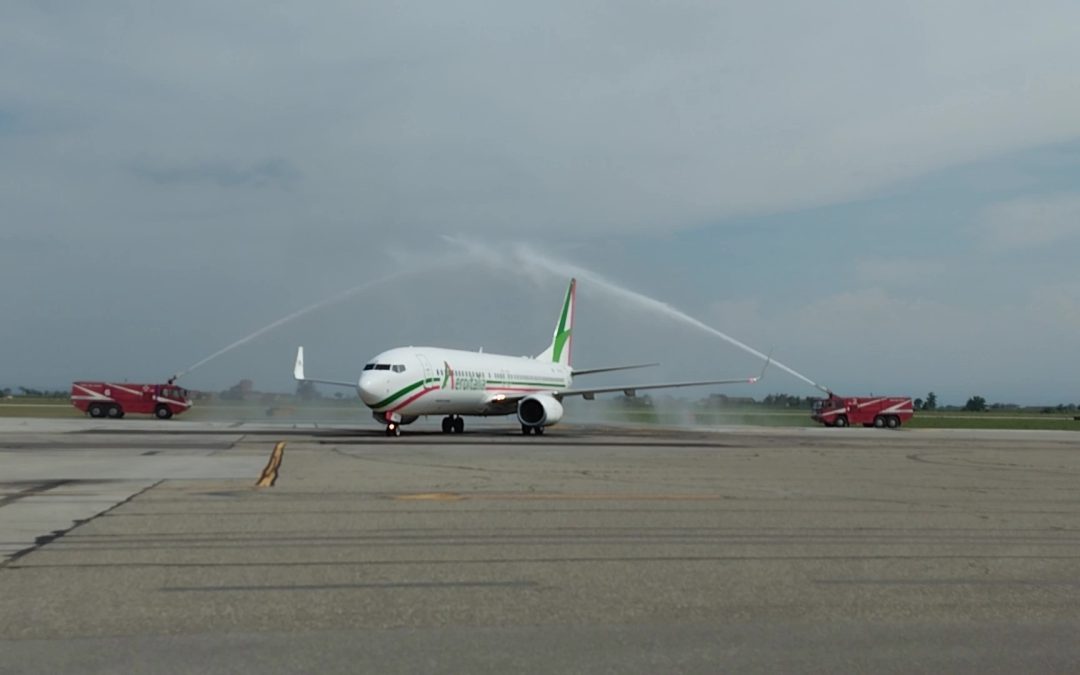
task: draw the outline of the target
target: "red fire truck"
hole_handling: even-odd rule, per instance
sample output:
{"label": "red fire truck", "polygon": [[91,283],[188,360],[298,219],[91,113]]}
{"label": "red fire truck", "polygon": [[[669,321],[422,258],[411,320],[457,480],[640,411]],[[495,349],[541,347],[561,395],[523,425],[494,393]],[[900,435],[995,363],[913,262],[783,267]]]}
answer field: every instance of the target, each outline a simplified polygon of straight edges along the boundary
{"label": "red fire truck", "polygon": [[913,418],[914,408],[911,397],[841,397],[831,394],[828,398],[813,400],[811,416],[813,420],[831,427],[846,427],[850,425],[859,425],[870,427],[896,429]]}
{"label": "red fire truck", "polygon": [[183,413],[192,407],[188,391],[172,383],[160,384],[141,384],[100,382],[94,381],[79,381],[72,384],[71,401],[74,406],[94,418],[123,418],[127,413],[151,414],[160,419],[170,419],[173,415]]}

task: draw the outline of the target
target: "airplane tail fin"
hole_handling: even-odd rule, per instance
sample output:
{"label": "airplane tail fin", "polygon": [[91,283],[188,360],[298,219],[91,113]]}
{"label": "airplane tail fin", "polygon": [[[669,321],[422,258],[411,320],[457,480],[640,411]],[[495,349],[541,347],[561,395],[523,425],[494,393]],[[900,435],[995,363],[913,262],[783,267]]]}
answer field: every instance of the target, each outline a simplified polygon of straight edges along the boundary
{"label": "airplane tail fin", "polygon": [[546,350],[535,358],[539,361],[552,362],[567,366],[571,366],[573,320],[576,301],[576,279],[571,279],[554,333],[551,344]]}

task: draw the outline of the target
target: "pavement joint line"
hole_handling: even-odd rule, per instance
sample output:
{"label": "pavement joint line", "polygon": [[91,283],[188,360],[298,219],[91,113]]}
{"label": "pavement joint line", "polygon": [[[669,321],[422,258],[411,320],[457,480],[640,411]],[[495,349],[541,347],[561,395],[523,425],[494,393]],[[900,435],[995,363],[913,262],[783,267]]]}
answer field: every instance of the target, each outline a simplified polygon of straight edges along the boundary
{"label": "pavement joint line", "polygon": [[13,564],[24,556],[57,540],[81,526],[112,511],[161,484],[165,480],[160,480],[130,495],[125,499],[98,513],[87,518],[74,521],[72,525],[65,529],[55,530],[48,534],[38,536],[33,545],[13,553],[5,560],[0,561],[0,569],[9,568],[16,570],[19,566]]}
{"label": "pavement joint line", "polygon": [[235,585],[213,586],[176,586],[159,588],[159,592],[212,592],[245,591],[300,591],[323,590],[366,590],[423,589],[427,588],[440,589],[467,588],[533,588],[539,586],[538,582],[528,580],[510,581],[442,581],[423,580],[419,581],[402,581],[314,584],[276,585]]}
{"label": "pavement joint line", "polygon": [[719,501],[735,499],[730,495],[710,493],[685,493],[681,494],[675,493],[539,493],[524,492],[520,493],[472,493],[468,494],[450,493],[431,493],[401,494],[390,496],[395,501],[461,501],[465,500],[482,501],[496,501],[500,500],[513,501]]}
{"label": "pavement joint line", "polygon": [[279,562],[246,561],[232,562],[112,562],[90,563],[50,563],[11,565],[9,569],[28,570],[56,569],[181,568],[201,569],[230,568],[246,569],[263,568],[346,568],[411,566],[559,564],[654,563],[658,564],[708,562],[706,563],[807,561],[834,562],[869,561],[956,561],[999,561],[1003,560],[1044,561],[1050,560],[1077,561],[1080,555],[1010,555],[965,553],[961,554],[850,554],[780,555],[737,555],[561,556],[487,558],[417,559],[404,558],[371,560],[357,559],[312,560]]}
{"label": "pavement joint line", "polygon": [[26,497],[36,495],[72,482],[71,480],[63,479],[57,480],[37,482],[18,492],[0,499],[0,507],[8,505]]}

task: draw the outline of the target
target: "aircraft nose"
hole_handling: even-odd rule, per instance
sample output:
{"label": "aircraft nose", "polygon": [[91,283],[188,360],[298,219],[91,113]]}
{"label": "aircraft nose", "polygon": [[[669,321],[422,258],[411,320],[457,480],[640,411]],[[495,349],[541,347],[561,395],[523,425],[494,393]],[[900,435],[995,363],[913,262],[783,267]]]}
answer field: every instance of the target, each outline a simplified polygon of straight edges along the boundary
{"label": "aircraft nose", "polygon": [[373,373],[365,372],[360,377],[357,388],[358,394],[362,401],[368,406],[372,406],[385,398],[387,394],[386,378],[380,377]]}

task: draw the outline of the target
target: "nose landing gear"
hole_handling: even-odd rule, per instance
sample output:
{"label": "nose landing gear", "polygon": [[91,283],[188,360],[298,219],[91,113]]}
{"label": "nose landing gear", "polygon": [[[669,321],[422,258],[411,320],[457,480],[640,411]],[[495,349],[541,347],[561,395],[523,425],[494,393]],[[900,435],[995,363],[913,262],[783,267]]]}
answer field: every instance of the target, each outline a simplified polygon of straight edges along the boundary
{"label": "nose landing gear", "polygon": [[397,437],[401,435],[400,425],[396,423],[392,422],[387,425],[385,434],[390,437]]}

